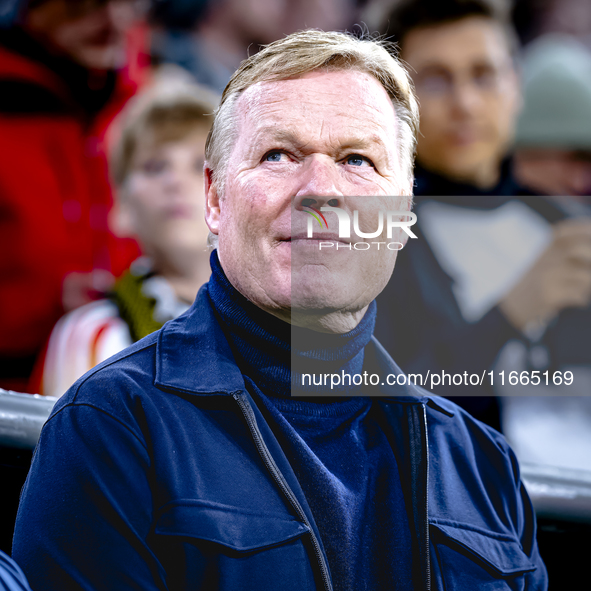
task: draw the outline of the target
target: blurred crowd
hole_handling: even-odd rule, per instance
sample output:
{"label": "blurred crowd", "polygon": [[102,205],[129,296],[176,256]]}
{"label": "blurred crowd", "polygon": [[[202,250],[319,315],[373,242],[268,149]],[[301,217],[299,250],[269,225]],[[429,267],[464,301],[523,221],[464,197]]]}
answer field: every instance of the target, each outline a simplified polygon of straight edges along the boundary
{"label": "blurred crowd", "polygon": [[[494,373],[482,386],[441,386],[435,393],[449,395],[479,418],[505,432],[524,460],[591,470],[591,404],[591,342],[591,12],[585,0],[219,0],[4,0],[0,1],[0,326],[0,388],[59,397],[81,374],[185,311],[210,273],[207,228],[203,220],[203,165],[207,132],[219,97],[237,65],[262,45],[302,28],[348,31],[356,35],[381,34],[408,65],[420,102],[421,129],[416,162],[415,203],[419,240],[411,241],[399,257],[393,279],[378,300],[377,337],[406,372]],[[552,376],[547,384],[532,385],[529,376],[508,388],[497,377],[512,372]],[[567,387],[552,377],[572,370],[574,381]]]}

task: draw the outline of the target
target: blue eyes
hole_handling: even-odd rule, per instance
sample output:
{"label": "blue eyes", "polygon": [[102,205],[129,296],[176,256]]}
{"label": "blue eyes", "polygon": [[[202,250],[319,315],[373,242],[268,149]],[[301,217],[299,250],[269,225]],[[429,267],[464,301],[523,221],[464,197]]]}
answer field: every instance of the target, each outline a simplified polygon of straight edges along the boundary
{"label": "blue eyes", "polygon": [[345,162],[353,166],[357,166],[359,167],[364,165],[365,164],[372,166],[371,162],[366,158],[362,156],[356,154],[348,156],[349,157],[345,158]]}
{"label": "blue eyes", "polygon": [[284,153],[279,151],[274,151],[267,153],[264,158],[265,161],[272,162],[280,162]]}
{"label": "blue eyes", "polygon": [[[343,162],[349,165],[358,167],[367,166],[374,167],[373,163],[367,158],[358,154],[353,154],[344,158]],[[263,161],[270,162],[281,162],[285,156],[288,156],[285,152],[278,150],[268,152],[263,158]]]}

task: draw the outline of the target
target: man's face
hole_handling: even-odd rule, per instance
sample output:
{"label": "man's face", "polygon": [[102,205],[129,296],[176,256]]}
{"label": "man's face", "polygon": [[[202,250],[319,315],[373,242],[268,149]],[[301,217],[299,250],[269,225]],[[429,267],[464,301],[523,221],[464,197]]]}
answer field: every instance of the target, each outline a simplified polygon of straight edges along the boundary
{"label": "man's face", "polygon": [[403,38],[401,58],[410,65],[420,105],[421,134],[418,141],[417,160],[428,169],[453,179],[485,187],[495,183],[500,163],[512,139],[515,121],[520,101],[517,78],[512,63],[507,39],[501,27],[492,20],[481,17],[468,17],[457,21],[413,29]]}
{"label": "man's face", "polygon": [[[299,78],[254,84],[241,95],[236,105],[237,138],[229,158],[223,196],[219,196],[216,185],[209,185],[207,216],[209,228],[219,236],[218,251],[223,268],[232,284],[258,306],[281,317],[292,308],[306,309],[310,314],[337,311],[354,314],[365,309],[386,284],[393,269],[396,253],[383,248],[359,252],[336,248],[338,227],[336,213],[324,213],[335,247],[319,251],[319,239],[309,240],[306,233],[309,214],[306,205],[319,209],[327,205],[346,209],[353,220],[353,211],[358,209],[361,231],[377,230],[378,211],[410,209],[410,197],[391,197],[411,193],[410,187],[403,183],[396,143],[398,121],[392,104],[384,88],[370,75],[352,70],[311,73]],[[401,240],[395,229],[392,240]]]}
{"label": "man's face", "polygon": [[204,127],[182,140],[163,143],[155,141],[151,133],[147,133],[142,136],[132,162],[132,167],[120,198],[120,222],[126,232],[138,238],[145,252],[158,261],[164,258],[168,263],[183,255],[193,256],[206,249],[208,232],[203,215],[204,202],[203,179],[204,147],[208,129]]}
{"label": "man's face", "polygon": [[66,55],[74,61],[88,68],[99,69],[111,69],[122,65],[124,58],[124,32],[131,26],[138,15],[138,3],[134,0],[47,0],[38,6],[28,11],[25,24],[28,30],[52,50]]}

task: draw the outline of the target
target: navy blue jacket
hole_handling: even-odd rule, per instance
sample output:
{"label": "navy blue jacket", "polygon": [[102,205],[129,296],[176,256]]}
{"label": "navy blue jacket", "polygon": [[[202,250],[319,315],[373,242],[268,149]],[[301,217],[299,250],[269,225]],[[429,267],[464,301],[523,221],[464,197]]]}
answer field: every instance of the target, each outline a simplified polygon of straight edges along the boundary
{"label": "navy blue jacket", "polygon": [[[248,394],[225,337],[213,313],[205,285],[188,313],[89,372],[60,399],[43,430],[23,492],[16,523],[13,553],[35,590],[215,590],[298,591],[333,588],[319,531],[291,466],[259,409],[261,402]],[[415,589],[470,590],[546,589],[546,571],[536,548],[534,512],[520,479],[516,459],[502,437],[448,401],[427,395],[420,388],[395,386],[374,399],[399,465],[413,541],[413,568]],[[365,364],[369,371],[401,373],[376,340],[366,348]]]}

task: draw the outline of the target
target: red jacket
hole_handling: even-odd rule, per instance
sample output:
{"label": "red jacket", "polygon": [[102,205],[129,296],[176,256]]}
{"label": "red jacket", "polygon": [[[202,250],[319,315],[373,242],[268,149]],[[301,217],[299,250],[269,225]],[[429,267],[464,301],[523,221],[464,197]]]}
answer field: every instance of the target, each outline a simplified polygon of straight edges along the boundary
{"label": "red jacket", "polygon": [[19,384],[10,378],[25,378],[31,361],[44,343],[54,324],[62,314],[62,281],[68,273],[103,269],[119,275],[138,254],[137,244],[115,238],[108,230],[107,217],[112,202],[102,138],[108,122],[131,94],[130,89],[119,93],[110,74],[98,91],[88,89],[87,72],[80,67],[52,57],[46,59],[41,49],[21,33],[8,32],[0,37],[0,286],[0,387],[14,387]]}

